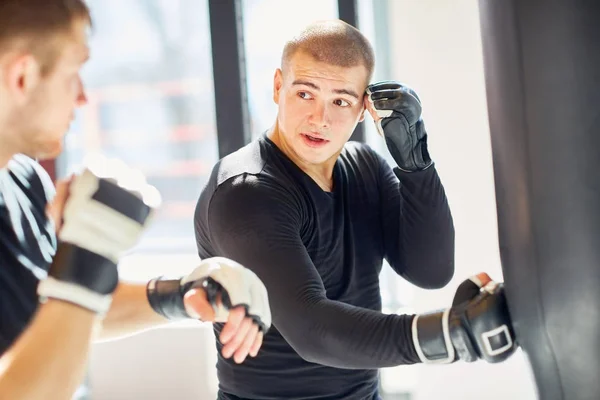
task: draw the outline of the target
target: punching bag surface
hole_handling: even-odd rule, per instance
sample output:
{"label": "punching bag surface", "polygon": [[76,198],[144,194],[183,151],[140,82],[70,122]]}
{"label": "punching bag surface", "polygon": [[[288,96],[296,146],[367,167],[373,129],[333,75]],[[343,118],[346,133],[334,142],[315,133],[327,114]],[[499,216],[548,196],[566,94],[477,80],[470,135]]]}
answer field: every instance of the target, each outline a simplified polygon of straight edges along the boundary
{"label": "punching bag surface", "polygon": [[491,131],[501,259],[509,306],[517,338],[531,365],[540,400],[600,400],[600,0],[479,0],[489,117]]}

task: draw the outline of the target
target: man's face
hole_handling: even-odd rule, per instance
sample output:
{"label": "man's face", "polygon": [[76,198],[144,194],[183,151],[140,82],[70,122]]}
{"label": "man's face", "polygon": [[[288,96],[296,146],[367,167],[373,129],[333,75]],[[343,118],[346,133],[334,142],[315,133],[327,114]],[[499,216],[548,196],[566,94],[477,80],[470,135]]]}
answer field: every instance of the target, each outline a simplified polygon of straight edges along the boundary
{"label": "man's face", "polygon": [[319,62],[306,53],[298,51],[284,67],[284,71],[277,70],[274,81],[274,100],[278,105],[278,123],[280,134],[287,148],[305,164],[320,164],[338,156],[344,145],[349,139],[357,124],[364,119],[364,106],[363,100],[368,78],[366,68],[362,65],[346,68]]}
{"label": "man's face", "polygon": [[87,24],[82,21],[74,24],[72,34],[60,39],[60,53],[50,73],[45,76],[39,75],[39,68],[34,68],[37,74],[34,79],[30,76],[25,78],[35,82],[31,88],[24,88],[22,93],[15,92],[15,97],[19,97],[13,112],[10,117],[8,127],[12,132],[17,151],[39,159],[53,158],[59,155],[62,150],[64,136],[68,130],[74,116],[75,109],[87,102],[79,71],[89,56],[86,32]]}

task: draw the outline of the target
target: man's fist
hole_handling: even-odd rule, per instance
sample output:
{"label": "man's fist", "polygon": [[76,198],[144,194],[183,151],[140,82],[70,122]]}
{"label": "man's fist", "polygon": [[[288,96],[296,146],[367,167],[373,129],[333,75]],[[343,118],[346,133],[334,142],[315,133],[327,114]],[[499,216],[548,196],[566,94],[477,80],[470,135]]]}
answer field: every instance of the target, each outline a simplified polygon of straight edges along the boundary
{"label": "man's fist", "polygon": [[97,158],[88,163],[83,172],[58,186],[56,204],[47,211],[57,223],[59,243],[57,251],[50,268],[48,278],[39,283],[38,292],[42,301],[47,297],[70,302],[103,315],[109,308],[112,298],[112,294],[118,283],[117,263],[122,254],[136,244],[150,220],[154,210],[160,203],[160,195],[155,188],[147,184],[141,173],[126,166],[121,161]]}
{"label": "man's fist", "polygon": [[165,280],[158,278],[151,280],[147,287],[147,295],[150,305],[156,312],[169,319],[193,318],[209,322],[225,322],[220,337],[221,342],[224,346],[222,352],[225,358],[233,356],[236,362],[242,362],[248,354],[255,356],[262,343],[263,336],[271,327],[271,315],[267,292],[263,283],[252,271],[229,259],[221,257],[204,259],[190,274],[179,280]]}
{"label": "man's fist", "polygon": [[427,147],[427,134],[421,116],[422,109],[420,100],[416,93],[408,87],[394,81],[386,81],[367,86],[365,106],[373,117],[379,132],[385,139],[390,152],[401,170],[411,172],[427,169],[432,163]]}
{"label": "man's fist", "polygon": [[460,360],[471,362],[481,359],[494,363],[503,361],[513,354],[517,347],[502,284],[490,280],[471,278],[460,285],[451,308],[445,310],[415,316],[412,327],[413,339],[416,350],[422,362],[429,363],[448,363]]}
{"label": "man's fist", "polygon": [[140,171],[133,169],[116,159],[95,158],[90,160],[83,172],[72,179],[67,199],[64,206],[62,227],[59,233],[59,239],[63,242],[77,245],[116,263],[124,252],[132,248],[137,242],[150,221],[154,211],[161,203],[160,193],[154,187],[148,184]]}
{"label": "man's fist", "polygon": [[165,280],[157,278],[148,282],[147,292],[150,305],[157,313],[169,319],[191,318],[209,322],[225,322],[219,338],[223,346],[222,355],[227,358],[233,355],[236,362],[241,363],[248,354],[255,356],[262,343],[263,336],[271,326],[271,312],[267,290],[261,280],[253,272],[234,261],[221,257],[206,258],[188,275],[178,280]]}
{"label": "man's fist", "polygon": [[200,288],[205,291],[209,302],[213,305],[214,313],[214,322],[226,322],[230,309],[240,306],[245,308],[247,316],[253,319],[262,331],[266,332],[271,326],[271,316],[266,288],[262,282],[253,272],[234,261],[221,257],[212,257],[204,260],[188,275],[179,280],[164,280],[160,277],[152,280],[148,283],[148,300],[155,311],[169,319],[191,318],[185,308],[183,301],[185,294],[192,289]]}

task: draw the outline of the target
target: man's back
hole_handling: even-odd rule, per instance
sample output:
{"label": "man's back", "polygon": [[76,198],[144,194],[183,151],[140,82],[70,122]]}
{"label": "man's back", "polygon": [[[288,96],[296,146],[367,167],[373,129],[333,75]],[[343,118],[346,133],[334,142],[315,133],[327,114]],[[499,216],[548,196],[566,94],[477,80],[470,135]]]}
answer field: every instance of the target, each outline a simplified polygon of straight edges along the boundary
{"label": "man's back", "polygon": [[[213,231],[220,225],[220,221],[211,219],[211,202],[234,197],[241,203],[256,202],[262,204],[256,216],[248,216],[248,231],[240,234],[257,235],[274,248],[284,246],[298,236],[306,254],[315,267],[328,299],[370,310],[381,311],[381,301],[378,278],[384,256],[382,219],[378,186],[381,159],[366,146],[355,143],[347,144],[335,166],[333,192],[325,192],[284,155],[268,138],[263,137],[218,163],[198,203],[195,222],[198,248],[201,258],[222,255],[219,243],[212,239]],[[265,337],[263,346],[257,357],[239,365],[219,355],[217,367],[223,399],[327,399],[332,398],[371,399],[376,392],[378,383],[377,369],[345,369],[329,367],[305,360],[282,335],[277,326],[278,315],[274,315],[274,325]],[[255,225],[253,221],[261,218],[261,211],[280,221],[279,235],[271,236],[274,232],[267,226]],[[291,262],[275,267],[282,269],[289,280],[294,280],[295,270]],[[317,323],[306,328],[310,335],[328,335]],[[297,288],[301,293],[287,293],[292,313],[297,296],[303,297],[302,288]],[[361,335],[353,326],[346,326],[347,335]],[[282,299],[269,287],[271,300],[278,301]],[[323,342],[307,335],[303,341]],[[221,327],[216,324],[215,332],[218,337]],[[336,341],[331,338],[328,345],[337,346]],[[300,324],[312,324],[307,320],[296,322]],[[238,241],[236,246],[245,246],[244,241]],[[298,253],[290,253],[290,257],[296,257]]]}

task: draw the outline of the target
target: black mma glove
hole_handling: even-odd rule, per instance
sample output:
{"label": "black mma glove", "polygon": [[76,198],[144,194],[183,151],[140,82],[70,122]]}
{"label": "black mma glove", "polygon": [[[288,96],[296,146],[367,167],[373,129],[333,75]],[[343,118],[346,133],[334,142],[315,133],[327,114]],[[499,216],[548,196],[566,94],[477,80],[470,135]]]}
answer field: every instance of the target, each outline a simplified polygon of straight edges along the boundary
{"label": "black mma glove", "polygon": [[[193,272],[179,280],[164,280],[160,277],[150,281],[147,286],[147,297],[151,306],[156,312],[169,319],[191,318],[186,311],[183,300],[186,293],[190,290],[196,288],[203,288],[206,292],[208,300],[212,304],[215,311],[215,322],[226,322],[230,309],[240,306],[245,308],[247,316],[253,319],[261,331],[266,333],[271,325],[271,316],[267,292],[263,283],[252,271],[229,259],[221,257],[204,259]],[[221,301],[217,301],[220,297]]]}
{"label": "black mma glove", "polygon": [[375,121],[379,133],[385,138],[388,149],[401,170],[411,172],[423,170],[432,165],[427,146],[427,135],[421,115],[422,108],[420,100],[414,91],[408,87],[394,81],[386,81],[369,85],[366,91],[369,100],[372,104],[380,119]]}
{"label": "black mma glove", "polygon": [[467,362],[472,362],[481,359],[491,363],[495,363],[503,361],[513,354],[517,347],[502,284],[491,281],[481,288],[479,282],[471,279],[463,282],[458,288],[451,308],[445,310],[414,316],[412,327],[413,341],[420,360],[425,363],[450,363],[460,360]]}
{"label": "black mma glove", "polygon": [[69,195],[64,206],[62,227],[58,235],[59,244],[47,277],[38,284],[38,293],[42,302],[49,298],[70,302],[102,315],[108,311],[112,300],[112,295],[118,284],[117,263],[123,252],[134,246],[149,222],[154,209],[160,204],[160,196],[157,190],[148,184],[140,173],[129,168],[119,161],[100,158],[90,163],[81,174],[75,177],[69,186]]}

